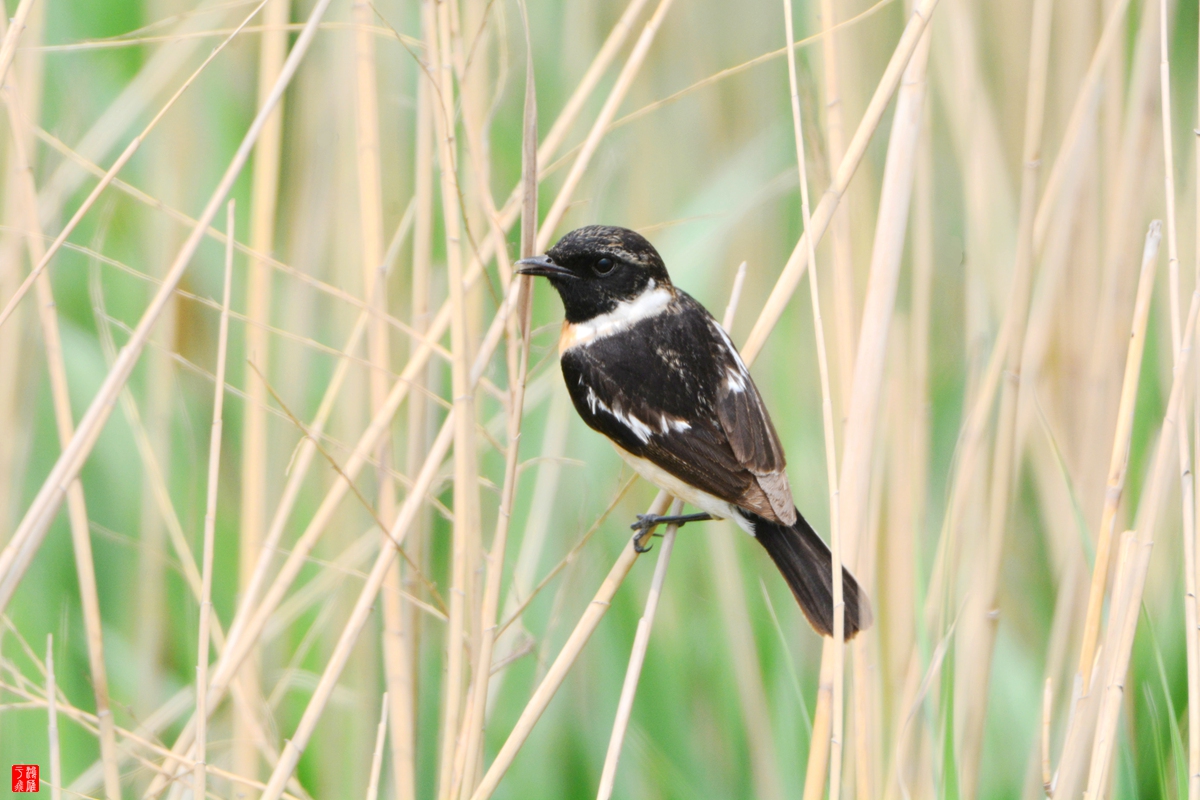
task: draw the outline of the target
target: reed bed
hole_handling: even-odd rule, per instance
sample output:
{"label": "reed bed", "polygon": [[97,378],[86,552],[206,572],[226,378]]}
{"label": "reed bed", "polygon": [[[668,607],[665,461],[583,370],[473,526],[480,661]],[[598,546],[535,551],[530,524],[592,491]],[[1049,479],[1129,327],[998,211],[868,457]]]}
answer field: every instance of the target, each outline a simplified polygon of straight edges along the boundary
{"label": "reed bed", "polygon": [[[1200,395],[1193,355],[1200,307],[1200,14],[1172,0],[753,0],[749,2],[504,0],[6,0],[0,35],[0,764],[37,764],[53,797],[462,800],[541,797],[969,798],[1200,797],[1200,642],[1194,465],[1200,458]],[[572,412],[557,366],[558,298],[511,266],[591,222],[640,229],[661,251],[676,283],[721,315],[752,369],[784,443],[796,502],[872,596],[876,624],[847,645],[816,637],[762,551],[726,521],[668,530],[641,559],[627,528],[638,512],[664,513],[673,499],[636,478]]]}

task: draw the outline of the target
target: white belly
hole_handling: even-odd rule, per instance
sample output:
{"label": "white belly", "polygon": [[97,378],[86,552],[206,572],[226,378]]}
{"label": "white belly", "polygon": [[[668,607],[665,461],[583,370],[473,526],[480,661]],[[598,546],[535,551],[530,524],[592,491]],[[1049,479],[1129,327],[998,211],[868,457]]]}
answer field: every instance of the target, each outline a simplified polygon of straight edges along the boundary
{"label": "white belly", "polygon": [[639,475],[684,502],[700,509],[718,519],[732,518],[742,529],[754,536],[753,525],[738,512],[736,506],[713,495],[692,486],[646,459],[634,455],[614,444],[616,451]]}

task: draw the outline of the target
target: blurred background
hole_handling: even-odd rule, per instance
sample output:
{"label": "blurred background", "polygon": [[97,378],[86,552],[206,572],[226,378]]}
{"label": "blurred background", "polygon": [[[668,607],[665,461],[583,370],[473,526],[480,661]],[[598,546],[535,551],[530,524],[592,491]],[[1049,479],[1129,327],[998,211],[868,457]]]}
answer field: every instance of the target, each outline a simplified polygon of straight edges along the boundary
{"label": "blurred background", "polygon": [[[535,86],[543,246],[584,223],[637,228],[661,251],[674,281],[721,317],[745,262],[732,339],[760,338],[752,371],[784,445],[796,504],[827,539],[831,518],[817,346],[805,251],[783,4],[777,1],[601,0],[334,0],[230,191],[235,242],[211,586],[213,676],[238,612],[257,617],[232,692],[210,696],[208,792],[257,798],[307,708],[320,713],[286,792],[297,797],[364,797],[378,760],[378,797],[469,798],[629,539],[628,525],[656,496],[570,408],[556,360],[561,304],[545,283],[534,286],[523,419],[511,425],[522,344],[502,309],[519,249],[527,51]],[[1198,797],[1188,780],[1200,678],[1184,603],[1195,586],[1195,498],[1189,482],[1200,410],[1193,371],[1182,374],[1175,419],[1160,443],[1197,271],[1197,4],[1148,0],[926,0],[928,35],[904,0],[794,0],[796,88],[811,209],[824,234],[815,250],[837,456],[843,554],[873,597],[876,625],[847,647],[840,795],[855,798],[1076,796],[1102,774],[1113,797]],[[62,450],[205,209],[314,8],[310,0],[5,0],[6,33],[19,17],[0,136],[0,546],[10,541]],[[47,782],[56,739],[64,797],[193,796],[192,771],[167,758],[193,731],[210,440],[225,264],[226,205],[216,196],[215,219],[190,258],[80,476],[4,609],[0,639],[0,763],[38,763]],[[617,772],[615,795],[644,798],[822,796],[826,789],[832,652],[810,628],[764,552],[729,522],[688,525],[677,536]],[[629,655],[661,546],[638,560],[493,796],[498,798],[589,797],[597,788]],[[351,615],[402,506],[404,547],[358,633]],[[135,140],[138,147],[17,303],[18,289],[106,172]],[[470,417],[447,445],[437,443],[451,405]],[[47,655],[53,655],[58,731],[49,729]],[[755,326],[774,289],[781,313]],[[389,718],[381,749],[375,741],[386,690]],[[481,717],[469,715],[479,684],[488,684]],[[498,607],[485,608],[494,565]],[[489,664],[479,652],[500,623]],[[488,556],[506,527],[502,562]]]}

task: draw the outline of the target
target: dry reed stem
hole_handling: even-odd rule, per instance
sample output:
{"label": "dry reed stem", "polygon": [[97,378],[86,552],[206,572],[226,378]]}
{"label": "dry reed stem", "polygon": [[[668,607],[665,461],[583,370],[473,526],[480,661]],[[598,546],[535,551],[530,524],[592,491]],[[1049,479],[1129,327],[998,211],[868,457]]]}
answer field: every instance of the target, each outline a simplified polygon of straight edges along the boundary
{"label": "dry reed stem", "polygon": [[[116,726],[115,731],[125,742],[124,750],[129,757],[139,761],[143,767],[161,776],[165,774],[162,767],[133,751],[133,746],[141,747],[152,754],[171,757],[170,751],[154,740]],[[58,709],[88,732],[94,734],[98,733],[97,720],[95,715],[58,700],[57,705]],[[237,774],[209,764],[205,767],[209,774],[240,785],[261,789],[265,786],[262,782],[246,778]],[[48,701],[42,696],[33,694],[28,688],[0,682],[0,688],[14,693],[24,698],[30,708],[39,708],[48,707]],[[281,796],[286,800],[306,800],[305,796],[285,793]],[[182,765],[190,770],[194,764],[191,760],[185,758]],[[69,787],[65,790],[70,794],[82,795]],[[173,779],[168,775],[167,780]]]}
{"label": "dry reed stem", "polygon": [[235,211],[234,200],[227,203],[226,223],[227,239],[222,307],[218,338],[216,374],[207,479],[202,559],[202,582],[199,606],[199,631],[196,676],[196,761],[194,769],[194,797],[202,798],[206,797],[207,696],[210,624],[214,613],[212,601],[212,580],[219,472],[222,438],[230,302],[231,297]]}
{"label": "dry reed stem", "polygon": [[[906,234],[924,112],[925,77],[932,35],[927,28],[915,53],[907,65],[897,99],[885,165],[871,261],[848,410],[844,425],[844,449],[839,483],[845,560],[850,569],[858,570],[860,541],[866,531],[867,511],[870,504],[871,472],[888,349],[888,338],[895,303]],[[868,798],[875,796],[870,784],[868,734],[873,727],[867,717],[870,688],[865,636],[853,643],[853,663],[855,730],[859,755],[856,789],[859,797]]]}
{"label": "dry reed stem", "polygon": [[[517,277],[517,313],[508,317],[507,348],[509,374],[513,376],[507,397],[508,413],[507,447],[504,480],[491,550],[486,559],[486,574],[480,613],[480,644],[474,667],[469,714],[466,720],[466,746],[464,750],[464,772],[460,787],[461,800],[469,800],[482,762],[483,739],[493,656],[497,633],[501,580],[517,482],[520,476],[519,451],[528,372],[529,340],[532,306],[532,278]],[[520,6],[527,44],[523,119],[522,179],[525,195],[522,209],[521,258],[535,255],[537,237],[538,160],[537,151],[537,111],[533,64],[533,46],[524,3]],[[498,236],[497,255],[503,254],[504,240],[490,194],[483,183],[483,193],[492,230]],[[502,279],[507,270],[501,266]]]}
{"label": "dry reed stem", "polygon": [[[825,457],[830,507],[830,539],[833,618],[832,645],[832,674],[829,778],[830,798],[841,798],[842,758],[843,745],[845,618],[839,479],[827,350],[820,304],[815,252],[815,241],[810,210],[803,130],[793,49],[789,51],[787,62],[792,116],[801,200],[802,219],[809,266],[808,275],[820,380]],[[791,0],[784,0],[786,43],[794,40]],[[811,783],[806,776],[806,786]]]}
{"label": "dry reed stem", "polygon": [[539,249],[545,248],[566,211],[573,195],[606,131],[645,59],[667,12],[674,0],[659,0],[659,4],[646,24],[586,138],[553,204],[546,214],[542,223],[538,241]]}
{"label": "dry reed stem", "polygon": [[[422,346],[412,358],[389,396],[387,409],[375,417],[355,451],[355,458],[362,458],[364,442],[369,442],[368,449],[384,431],[391,417],[406,394],[413,376],[418,375],[430,353],[434,343],[443,334],[449,323],[450,303],[446,302],[432,324],[427,338],[421,340]],[[328,520],[328,516],[346,491],[346,484],[339,480],[333,487],[297,545],[273,586],[281,588],[273,602],[263,602],[267,612],[275,606],[300,567],[303,559]],[[563,137],[572,121],[567,112],[578,113],[587,94],[594,85],[580,85],[547,138],[545,146],[556,146],[553,138],[557,130]],[[613,56],[623,37],[622,26],[628,20],[624,15],[595,59],[588,74],[598,80],[605,61]],[[256,591],[247,591],[230,632],[231,641],[239,645],[244,613],[252,609]],[[469,287],[482,271],[482,260],[488,257],[489,242],[485,241],[477,259],[472,260],[465,279]],[[176,752],[188,746],[189,733],[187,729],[176,744]],[[353,477],[361,466],[352,459],[345,471]],[[260,630],[267,614],[259,613],[259,625],[250,624],[250,628]],[[256,571],[264,580],[266,564],[264,560]],[[502,224],[510,224],[514,216],[502,213]],[[222,680],[221,663],[225,661],[219,663],[215,682],[219,685]],[[276,516],[280,532],[285,521],[285,514]],[[238,651],[231,647],[231,652],[236,656]],[[232,660],[240,664],[240,657]]]}
{"label": "dry reed stem", "polygon": [[1159,238],[1153,225],[1147,236],[1140,273],[1115,430],[1100,525],[1097,535],[1095,560],[1090,585],[1078,668],[1085,689],[1091,686],[1091,670],[1094,660],[1104,596],[1108,581],[1109,563],[1116,516],[1125,482],[1149,313],[1153,289]]}
{"label": "dry reed stem", "polygon": [[1048,174],[1035,219],[1034,232],[1035,252],[1040,250],[1071,163],[1077,156],[1076,148],[1085,140],[1083,135],[1089,119],[1096,110],[1097,93],[1101,90],[1101,73],[1121,39],[1121,33],[1129,0],[1113,0],[1104,28],[1076,97],[1064,133],[1061,145]]}
{"label": "dry reed stem", "polygon": [[385,692],[381,700],[381,710],[380,719],[377,730],[367,791],[365,800],[377,800],[380,777],[383,760],[384,743],[387,731],[388,709],[388,693]]}
{"label": "dry reed stem", "polygon": [[[735,539],[724,526],[706,526],[712,574],[734,671],[741,717],[749,749],[754,796],[767,799],[783,797],[783,791],[779,778],[777,751],[771,723],[767,689],[753,634],[753,621],[748,607],[742,569],[736,552]],[[734,314],[745,279],[747,265],[744,261],[738,268],[722,323],[727,331],[731,329]]]}
{"label": "dry reed stem", "polygon": [[1131,558],[1126,600],[1115,608],[1110,620],[1108,639],[1112,645],[1107,658],[1110,663],[1095,736],[1087,790],[1088,796],[1098,798],[1103,796],[1114,747],[1115,732],[1141,604],[1158,515],[1170,472],[1171,445],[1174,427],[1178,424],[1187,382],[1186,377],[1196,331],[1197,314],[1200,309],[1200,286],[1193,292],[1186,325],[1181,341],[1180,356],[1175,365],[1170,395],[1155,457],[1142,498],[1143,518],[1137,532],[1137,552]]}
{"label": "dry reed stem", "polygon": [[[67,487],[68,518],[77,573],[93,691],[99,720],[101,754],[104,767],[106,797],[110,800],[120,800],[120,774],[117,766],[107,671],[104,655],[102,623],[91,543],[86,502],[82,484],[77,477]],[[60,445],[65,452],[75,433],[67,376],[54,293],[48,277],[43,273],[36,282],[38,314],[44,341],[56,428]],[[26,151],[23,121],[18,107],[19,101],[14,85],[3,92],[10,125],[19,186],[26,207],[28,236],[26,242],[31,267],[40,261],[44,247],[41,224],[37,211],[37,187],[34,181],[32,160]]]}
{"label": "dry reed stem", "polygon": [[[673,524],[667,526],[661,544],[643,614],[638,623],[612,728],[597,793],[597,800],[609,800],[612,796],[617,766],[631,714],[633,703],[649,644],[650,636],[666,576],[678,526]],[[683,507],[682,501],[674,500],[668,513],[672,515],[680,515]]]}
{"label": "dry reed stem", "polygon": [[1042,718],[1040,742],[1042,786],[1047,796],[1051,796],[1052,785],[1051,778],[1051,744],[1050,740],[1053,711],[1053,679],[1048,677],[1044,681],[1042,709]]}
{"label": "dry reed stem", "polygon": [[0,89],[5,85],[8,71],[15,57],[17,42],[25,27],[30,12],[33,6],[34,0],[20,0],[15,13],[0,45]]}
{"label": "dry reed stem", "polygon": [[248,158],[271,110],[276,106],[313,39],[318,21],[328,7],[330,0],[317,0],[306,26],[298,38],[270,95],[255,118],[198,221],[171,265],[162,286],[151,301],[134,332],[85,413],[69,446],[62,452],[0,557],[0,612],[5,609],[61,503],[66,489],[77,475],[90,452],[111,412],[121,388],[126,381],[147,341],[151,330],[181,279],[204,234]]}
{"label": "dry reed stem", "polygon": [[447,657],[441,720],[441,748],[437,796],[441,800],[451,800],[455,749],[465,686],[465,637],[468,633],[467,600],[469,573],[469,542],[476,538],[478,525],[475,450],[475,420],[474,399],[468,384],[467,349],[469,345],[466,299],[463,283],[461,249],[461,220],[464,210],[459,203],[453,64],[449,0],[438,0],[436,10],[435,66],[438,108],[433,116],[438,136],[438,157],[446,247],[447,277],[451,310],[451,379],[454,402],[454,513],[449,624],[446,639]]}
{"label": "dry reed stem", "polygon": [[[490,797],[540,717],[559,688],[577,657],[605,614],[616,592],[639,556],[631,541],[625,547],[540,683],[472,796],[471,800],[485,800]],[[649,514],[664,514],[670,497],[664,492],[660,492],[648,510]]]}
{"label": "dry reed stem", "polygon": [[[198,603],[203,604],[203,579],[172,501],[162,469],[150,441],[131,391],[125,386],[120,392],[122,407],[136,444],[154,500],[167,530],[184,579]],[[247,710],[247,733],[257,749],[273,764],[277,759],[277,754],[253,711],[261,695],[257,693],[251,695],[240,680],[233,684],[234,701],[240,709]],[[99,336],[109,364],[115,362],[116,348],[105,320],[112,320],[107,315],[97,273],[93,273],[93,280],[90,288]],[[211,643],[220,655],[228,646],[220,621],[210,615],[209,621]],[[224,315],[233,316],[228,309],[218,305]],[[220,385],[214,375],[214,385]]]}
{"label": "dry reed stem", "polygon": [[193,82],[199,77],[218,54],[240,33],[268,0],[262,0],[228,37],[223,40],[190,75],[143,129],[130,143],[109,169],[105,171],[100,180],[50,244],[0,312],[0,327],[11,316],[17,306],[33,284],[48,266],[49,262],[63,245],[105,189],[112,183],[116,176],[138,150],[148,135]]}
{"label": "dry reed stem", "polygon": [[[185,39],[157,48],[144,62],[138,72],[79,140],[75,149],[82,155],[94,161],[103,160],[129,126],[142,117],[150,103],[168,84],[185,65],[200,44],[199,40]],[[40,206],[43,219],[50,219],[56,216],[67,199],[74,194],[84,177],[73,164],[60,163],[51,174],[41,193]],[[177,27],[176,31],[191,31],[204,22],[200,17],[189,17]]]}
{"label": "dry reed stem", "polygon": [[[383,241],[383,216],[381,152],[376,72],[375,37],[368,29],[374,13],[369,2],[354,2],[352,12],[357,28],[354,36],[356,85],[355,104],[356,161],[357,169],[363,287],[372,307],[373,317],[369,330],[368,347],[372,368],[369,374],[370,412],[373,417],[386,402],[388,391],[389,342],[387,322],[387,288]],[[392,740],[393,778],[397,797],[412,797],[415,767],[410,732],[413,727],[412,690],[404,688],[411,682],[412,656],[402,635],[404,607],[400,589],[400,563],[396,562],[389,571],[389,590],[382,595],[384,633],[382,643],[385,678],[389,690],[383,694],[384,720],[388,713],[387,702],[393,703],[392,718],[403,720]],[[378,514],[385,531],[394,519],[396,503],[393,484],[387,470],[391,462],[391,436],[383,436],[375,448]],[[377,758],[372,765],[371,797],[377,793],[385,723],[380,721]]]}
{"label": "dry reed stem", "polygon": [[[839,419],[845,418],[852,391],[854,354],[856,346],[854,282],[854,267],[852,253],[849,207],[840,205],[831,219],[833,260],[833,288],[836,358],[840,400]],[[834,0],[821,0],[820,11],[824,99],[825,138],[830,164],[840,164],[845,152],[844,113],[840,85],[837,41],[835,33],[836,15]],[[790,59],[795,49],[790,43],[786,48]]]}
{"label": "dry reed stem", "polygon": [[285,784],[290,777],[311,737],[354,645],[357,636],[365,625],[376,595],[380,589],[397,550],[405,535],[449,448],[456,428],[453,418],[457,412],[451,412],[434,442],[421,472],[398,512],[395,523],[387,535],[390,540],[383,542],[379,556],[363,588],[318,684],[292,737],[287,742],[263,794],[264,800],[278,800]]}
{"label": "dry reed stem", "polygon": [[992,657],[998,617],[992,613],[998,601],[998,581],[1013,485],[1020,462],[1017,416],[1024,347],[1035,264],[1034,223],[1038,202],[1038,181],[1040,170],[1053,0],[1035,0],[1031,22],[1020,200],[1010,302],[1012,323],[1005,359],[1006,379],[1002,385],[988,504],[988,521],[985,558],[974,615],[967,617],[968,647],[972,647],[975,663],[967,666],[968,696],[975,702],[966,708],[962,744],[962,784],[968,797],[976,797]]}
{"label": "dry reed stem", "polygon": [[776,283],[760,316],[742,350],[744,359],[752,361],[765,343],[767,336],[779,319],[807,266],[809,246],[804,241],[811,231],[817,241],[823,235],[863,156],[873,134],[882,119],[910,58],[917,48],[919,41],[938,0],[922,0],[909,19],[860,123],[835,174],[833,181],[812,213],[814,228],[808,228],[796,245]]}
{"label": "dry reed stem", "polygon": [[[1187,663],[1188,713],[1188,800],[1200,800],[1200,632],[1198,628],[1196,572],[1196,503],[1187,420],[1183,415],[1178,426],[1178,438],[1183,528],[1185,646]],[[1174,158],[1168,30],[1169,15],[1166,0],[1161,0],[1159,6],[1160,88],[1164,158],[1164,189],[1166,201],[1166,217],[1173,361],[1178,361],[1180,346],[1180,297],[1176,213],[1175,162]]]}
{"label": "dry reed stem", "polygon": [[[267,400],[265,382],[250,380],[247,372],[245,383],[250,401],[245,410],[241,442],[240,517],[238,544],[238,590],[245,591],[254,574],[254,567],[260,555],[267,522],[268,433],[266,408]],[[267,118],[255,148],[250,197],[250,248],[261,253],[273,253],[282,149],[284,109],[282,97]],[[283,67],[288,34],[277,27],[289,21],[291,0],[268,0],[263,21],[268,29],[262,34],[258,64],[258,101],[261,106],[270,93]],[[269,324],[271,317],[272,273],[260,259],[251,258],[248,263],[246,306],[248,319],[256,323]],[[254,750],[237,744],[244,741],[251,725],[248,712],[235,710],[233,724],[233,770],[240,774],[257,777],[259,766]],[[270,338],[260,326],[252,325],[245,329],[245,358],[267,373],[270,365]],[[248,656],[238,679],[254,695],[260,694],[262,678],[259,652],[255,648]]]}
{"label": "dry reed stem", "polygon": [[[378,414],[361,438],[351,458],[342,470],[301,537],[294,545],[281,569],[259,603],[251,606],[244,597],[239,612],[247,615],[239,622],[236,618],[229,637],[229,644],[218,663],[212,679],[211,691],[215,694],[222,694],[250,645],[261,633],[271,615],[298,574],[317,539],[328,523],[336,506],[345,495],[378,436],[382,435],[409,385],[404,374],[393,388],[387,407]],[[491,327],[480,348],[471,376],[472,385],[477,382],[496,345],[515,300],[514,293],[493,319]],[[173,748],[176,753],[186,752],[191,743],[191,733],[186,727]],[[424,365],[411,359],[405,375]],[[439,316],[444,331],[447,317]],[[422,351],[428,354],[428,347],[422,345]]]}
{"label": "dry reed stem", "polygon": [[[391,675],[388,684],[390,700],[392,704],[391,743],[396,800],[416,800],[416,722],[419,639],[419,609],[412,604],[402,605],[398,629],[392,627],[394,606],[385,595],[385,646],[402,652],[401,669]],[[433,100],[430,83],[424,76],[417,76],[414,187],[414,214],[411,271],[411,325],[420,333],[426,333],[430,312],[430,267],[433,229],[433,181],[434,157]],[[418,473],[429,443],[428,434],[430,403],[420,392],[425,386],[425,374],[418,372],[413,379],[413,387],[418,390],[409,401],[407,424],[406,470],[409,475]],[[418,564],[422,563],[423,541],[428,532],[429,513],[423,510],[414,522],[409,549]],[[431,0],[421,0],[420,17],[424,43],[429,40],[432,12]],[[412,579],[398,574],[399,566],[394,569],[388,583],[398,590]],[[425,51],[425,62],[432,60]]]}
{"label": "dry reed stem", "polygon": [[[610,737],[597,794],[597,800],[608,800],[612,796],[616,772],[642,669],[678,526],[667,525],[643,614],[637,627]],[[746,609],[739,571],[736,588],[730,580],[720,580],[726,576],[732,576],[737,568],[735,559],[724,560],[714,557],[714,570],[717,574],[721,609],[728,608],[727,599],[740,606],[741,613],[734,622],[732,614],[724,614],[727,630],[731,635],[736,630],[749,632],[749,615]],[[753,670],[739,670],[739,686],[756,686],[759,702],[753,722],[762,727],[753,727],[743,704],[747,735],[753,743],[759,731],[770,731],[770,721],[767,713],[761,674],[754,654],[752,637],[744,636],[745,653],[755,662]],[[782,793],[778,780],[773,743],[768,735],[762,738],[769,747],[752,747],[755,768],[752,774],[759,797],[780,798]],[[747,262],[742,262],[738,268],[722,321],[722,327],[727,331],[731,329],[747,271]],[[714,545],[711,552],[716,556],[716,539],[732,544],[727,536],[721,536],[714,526],[710,531],[710,544]],[[683,502],[675,499],[669,512],[672,516],[682,513]],[[743,652],[735,646],[735,659],[740,667],[745,659],[737,659]]]}
{"label": "dry reed stem", "polygon": [[[145,740],[157,739],[164,728],[192,707],[192,692],[190,686],[186,686],[174,694],[171,698],[145,718],[131,734]],[[70,793],[78,795],[89,795],[103,782],[103,765],[101,761],[96,761],[79,775],[66,789]],[[132,757],[127,751],[121,751],[119,765]]]}
{"label": "dry reed stem", "polygon": [[47,640],[45,664],[46,678],[46,691],[48,718],[49,759],[51,794],[52,800],[61,800],[62,790],[61,757],[58,727],[57,698],[57,689],[53,653],[53,634],[47,634]]}
{"label": "dry reed stem", "polygon": [[[637,558],[631,544],[623,551],[591,603],[530,700],[471,800],[486,800],[494,790],[559,687],[580,651],[600,621],[609,601]],[[878,123],[891,94],[899,83],[900,73],[913,51],[937,0],[923,0],[904,32],[863,121],[855,135],[852,145],[838,172],[840,191],[834,196],[840,196],[865,150],[865,141]],[[751,364],[776,321],[782,310],[774,311],[769,300],[755,326],[751,341],[742,350],[744,360]],[[665,506],[666,493],[661,493],[650,513],[661,513]],[[552,223],[548,214],[538,242],[545,239]],[[775,299],[782,286],[778,282],[771,298],[782,304],[786,299]],[[826,206],[828,194],[816,210],[819,215]],[[789,265],[797,259],[795,250]],[[803,236],[796,249],[802,249]],[[829,223],[826,216],[822,229]]]}
{"label": "dry reed stem", "polygon": [[[265,800],[277,800],[284,784],[289,779],[321,716],[356,640],[366,623],[377,595],[399,548],[439,471],[443,459],[458,428],[455,418],[461,406],[456,405],[447,416],[419,474],[415,479],[387,536],[390,542],[385,542],[305,711],[292,739],[288,741],[273,772],[264,796]],[[514,289],[493,320],[491,329],[485,338],[468,377],[467,392],[473,391],[498,342],[498,338],[491,335],[492,330],[503,329],[508,314],[516,305],[519,287]],[[174,747],[180,750],[183,735]],[[451,759],[456,743],[452,743]]]}

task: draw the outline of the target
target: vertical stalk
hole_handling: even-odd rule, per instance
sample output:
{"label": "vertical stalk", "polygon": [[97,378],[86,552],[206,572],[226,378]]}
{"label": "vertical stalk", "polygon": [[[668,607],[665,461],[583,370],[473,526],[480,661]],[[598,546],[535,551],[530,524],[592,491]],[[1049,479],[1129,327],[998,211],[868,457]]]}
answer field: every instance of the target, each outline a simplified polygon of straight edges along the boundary
{"label": "vertical stalk", "polygon": [[450,0],[436,0],[436,62],[439,107],[434,114],[438,135],[439,166],[447,256],[447,267],[451,312],[450,317],[452,361],[451,379],[454,402],[454,515],[449,620],[446,642],[447,656],[444,677],[438,800],[451,800],[454,761],[464,694],[465,638],[467,631],[467,607],[469,544],[477,536],[477,515],[474,400],[468,377],[468,321],[461,252],[461,210],[458,199],[453,57],[450,27]]}
{"label": "vertical stalk", "polygon": [[996,617],[991,613],[996,604],[1000,566],[1013,482],[1019,465],[1017,411],[1025,337],[1034,272],[1034,225],[1037,208],[1053,0],[1035,0],[1032,13],[1022,162],[1023,166],[1016,246],[1010,303],[1013,312],[1005,361],[1005,379],[1002,386],[989,496],[985,558],[977,602],[968,620],[968,634],[979,637],[973,643],[974,670],[967,675],[969,690],[963,700],[967,703],[962,743],[962,788],[969,798],[976,795],[993,648],[996,634]]}
{"label": "vertical stalk", "polygon": [[[241,509],[239,532],[239,590],[244,592],[252,580],[262,545],[267,513],[267,393],[265,383],[250,376],[248,370],[245,382],[248,393],[242,432]],[[268,254],[274,251],[275,221],[281,156],[284,106],[281,98],[277,106],[268,117],[255,149],[250,204],[250,248],[257,253]],[[245,326],[245,354],[265,375],[269,375],[269,335],[265,327],[271,319],[271,270],[260,258],[251,257],[248,264],[247,315],[251,324]],[[258,69],[258,105],[262,107],[282,72],[287,47],[290,0],[269,0],[264,10]],[[233,772],[257,779],[259,766],[254,748],[243,746],[253,725],[246,718],[250,710],[238,710],[234,716]],[[261,694],[261,652],[256,646],[238,677],[251,697]]]}
{"label": "vertical stalk", "polygon": [[51,793],[52,800],[61,800],[62,793],[61,755],[58,728],[57,697],[57,690],[53,651],[53,634],[47,634],[47,640],[45,664],[47,685],[46,691],[48,719],[49,758]]}
{"label": "vertical stalk", "polygon": [[[121,793],[114,727],[110,706],[108,681],[104,655],[102,624],[86,503],[82,485],[76,474],[67,487],[68,517],[79,585],[90,669],[100,736],[100,746],[104,767],[105,789],[107,800],[119,800]],[[55,421],[60,445],[65,452],[76,433],[72,410],[55,300],[49,276],[42,272],[35,282],[37,305],[45,347]],[[32,165],[26,147],[25,121],[21,115],[15,86],[10,86],[4,97],[18,169],[18,189],[23,197],[26,212],[27,246],[31,269],[41,261],[45,248]]]}
{"label": "vertical stalk", "polygon": [[213,559],[222,436],[230,302],[232,278],[233,246],[235,239],[235,204],[231,199],[227,205],[224,286],[219,332],[207,480],[206,509],[204,522],[198,651],[196,674],[196,704],[197,726],[194,773],[194,798],[206,798],[207,697],[210,629],[213,615],[212,592]]}
{"label": "vertical stalk", "polygon": [[[840,798],[843,741],[845,624],[839,489],[836,446],[827,352],[821,311],[815,254],[815,240],[809,203],[802,123],[794,54],[794,50],[789,45],[787,62],[792,116],[798,165],[801,202],[809,269],[808,273],[820,379],[826,468],[830,497],[830,539],[833,605],[831,718],[829,776],[829,795],[832,800]],[[784,0],[785,22],[788,46],[794,39],[791,0]]]}

